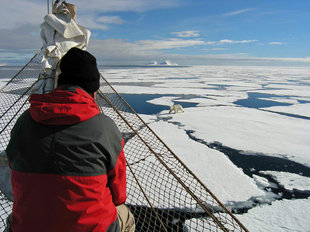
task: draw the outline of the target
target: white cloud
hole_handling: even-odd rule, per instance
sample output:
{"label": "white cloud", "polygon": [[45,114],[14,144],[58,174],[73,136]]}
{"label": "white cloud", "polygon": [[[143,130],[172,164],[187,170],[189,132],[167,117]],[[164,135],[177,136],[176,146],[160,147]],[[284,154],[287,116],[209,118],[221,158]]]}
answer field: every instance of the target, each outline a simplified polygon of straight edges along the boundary
{"label": "white cloud", "polygon": [[77,0],[73,2],[78,6],[78,11],[84,12],[85,11],[115,12],[126,11],[144,12],[145,11],[157,9],[168,8],[169,8],[181,5],[181,0],[155,0],[157,1],[151,0],[87,0],[89,1],[81,0]]}
{"label": "white cloud", "polygon": [[95,39],[90,41],[88,50],[97,58],[99,64],[133,64],[137,63],[143,64],[148,62],[151,60],[164,60],[166,59],[163,52],[159,51],[143,50],[140,46],[135,43],[133,43],[123,40],[119,39],[97,40]]}
{"label": "white cloud", "polygon": [[[179,44],[172,45],[172,42],[179,43],[175,40],[158,41],[160,40],[138,41],[133,43],[123,40],[109,39],[111,40],[91,40],[89,51],[95,55],[98,59],[99,65],[100,63],[129,64],[145,64],[152,60],[172,60],[177,63],[185,65],[189,65],[200,64],[198,65],[212,64],[216,65],[220,64],[233,65],[231,64],[242,65],[306,65],[310,64],[310,57],[302,58],[294,58],[286,57],[288,58],[268,57],[254,57],[244,53],[220,54],[196,55],[168,54],[159,49],[175,48],[179,46],[185,46],[186,40],[181,40]],[[187,46],[194,45],[188,42]],[[156,44],[151,47],[150,43]],[[180,43],[183,41],[184,44]]]}
{"label": "white cloud", "polygon": [[247,12],[255,10],[256,9],[250,8],[246,8],[248,9],[243,9],[235,11],[229,12],[222,15],[226,17],[239,15]]}
{"label": "white cloud", "polygon": [[13,50],[28,49],[38,49],[42,46],[42,42],[40,38],[40,31],[39,27],[31,25],[25,25],[16,28],[8,29],[0,29],[0,48],[8,50],[9,49]]}
{"label": "white cloud", "polygon": [[[107,0],[76,0],[73,2],[77,7],[77,19],[81,22],[88,22],[85,26],[98,29],[106,29],[106,27],[101,28],[99,24],[95,22],[95,18],[98,13],[109,12],[131,11],[140,12],[157,9],[164,9],[178,6],[182,4],[182,0]],[[1,17],[0,24],[0,29],[11,29],[21,25],[28,24],[39,26],[43,21],[45,14],[47,14],[47,6],[46,1],[36,0],[9,0],[11,1],[0,0],[0,13]],[[111,18],[112,21],[120,23],[120,19],[115,18]],[[102,19],[107,21],[107,18]]]}
{"label": "white cloud", "polygon": [[300,58],[293,58],[289,57],[285,58],[284,56],[284,58],[278,57],[266,57],[262,58],[252,58],[252,59],[268,61],[276,61],[291,62],[295,62],[310,63],[310,57]]}
{"label": "white cloud", "polygon": [[208,41],[204,43],[207,45],[215,45],[219,43],[215,41],[214,41]]}
{"label": "white cloud", "polygon": [[[203,41],[197,40],[179,40],[175,39],[161,40],[154,40],[131,42],[119,39],[111,39],[105,40],[91,39],[88,50],[97,58],[99,64],[145,64],[152,60],[171,60],[182,65],[207,65],[205,64],[214,65],[265,65],[310,65],[310,57],[300,58],[292,58],[288,57],[284,58],[272,57],[254,57],[244,53],[196,55],[189,55],[166,53],[160,49],[165,49],[199,45],[205,45]],[[31,50],[19,50],[0,50],[0,63],[20,62],[20,64],[24,63],[32,57],[36,51],[35,49]],[[216,50],[222,48],[210,48]],[[151,43],[155,44],[152,47]]]}
{"label": "white cloud", "polygon": [[201,49],[204,51],[221,51],[226,49],[224,48],[211,48],[207,49]]}
{"label": "white cloud", "polygon": [[109,27],[106,25],[99,23],[96,22],[95,17],[96,16],[87,15],[83,15],[76,19],[78,24],[82,25],[87,28],[92,29],[107,30]]}
{"label": "white cloud", "polygon": [[162,40],[156,40],[138,41],[134,43],[119,39],[110,39],[106,40],[91,40],[88,50],[95,55],[98,61],[98,64],[141,64],[145,64],[152,60],[171,60],[185,64],[189,62],[200,64],[214,62],[231,61],[237,59],[245,59],[248,54],[240,53],[231,54],[209,55],[190,55],[168,54],[160,50],[162,49],[177,48],[179,47],[192,46],[203,44],[203,41],[195,40],[180,40],[176,39]]}
{"label": "white cloud", "polygon": [[10,29],[26,24],[35,25],[39,25],[43,20],[44,15],[47,13],[47,8],[46,3],[26,0],[14,0],[6,1],[2,0],[0,3],[0,14],[1,18],[0,23],[0,29]]}
{"label": "white cloud", "polygon": [[282,45],[286,43],[281,42],[270,42],[267,44],[272,45]]}
{"label": "white cloud", "polygon": [[[133,43],[125,40],[119,39],[113,39],[101,40],[95,39],[90,41],[89,50],[95,53],[100,56],[102,54],[115,57],[118,56],[126,57],[130,60],[132,56],[138,56],[165,55],[163,51],[159,50],[185,47],[200,45],[203,45],[204,42],[199,40],[182,40],[178,39],[156,40],[144,40],[138,41]],[[236,53],[232,55],[234,56],[243,57],[247,54],[243,53]],[[218,57],[223,57],[223,56],[227,57],[227,54],[222,54]],[[228,55],[231,57],[231,54]]]}
{"label": "white cloud", "polygon": [[102,23],[111,24],[122,24],[124,23],[124,19],[123,21],[119,16],[102,16],[98,18],[97,17],[97,21]]}
{"label": "white cloud", "polygon": [[172,39],[168,39],[166,40],[142,40],[137,42],[136,44],[143,50],[158,50],[169,49],[185,47],[189,47],[198,45],[202,45],[206,42],[199,40],[192,40]]}
{"label": "white cloud", "polygon": [[181,31],[179,32],[173,32],[170,34],[174,34],[178,36],[179,37],[185,38],[194,37],[198,37],[200,36],[199,31]]}
{"label": "white cloud", "polygon": [[244,53],[234,53],[232,54],[227,54],[191,55],[180,55],[172,54],[167,56],[167,59],[173,60],[179,64],[184,65],[188,64],[189,65],[248,65],[272,65],[289,66],[302,65],[302,66],[306,65],[310,65],[310,57],[300,58],[294,58],[288,57],[284,58],[276,57],[254,57]]}
{"label": "white cloud", "polygon": [[251,43],[259,41],[257,40],[241,40],[237,41],[226,39],[222,39],[224,40],[220,40],[219,43],[226,44],[238,44]]}
{"label": "white cloud", "polygon": [[204,42],[204,44],[209,45],[216,45],[231,44],[244,44],[257,42],[259,40],[238,40],[222,39],[224,40],[214,41],[208,41]]}

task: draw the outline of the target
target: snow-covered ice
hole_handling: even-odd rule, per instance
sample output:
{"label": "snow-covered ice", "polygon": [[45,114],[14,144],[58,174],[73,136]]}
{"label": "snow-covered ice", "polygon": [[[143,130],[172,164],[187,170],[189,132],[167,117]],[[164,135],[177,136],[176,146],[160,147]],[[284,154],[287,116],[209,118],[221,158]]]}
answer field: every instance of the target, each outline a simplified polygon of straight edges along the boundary
{"label": "snow-covered ice", "polygon": [[1,78],[0,81],[0,89],[10,80],[7,78]]}
{"label": "snow-covered ice", "polygon": [[[248,177],[222,153],[204,145],[216,142],[224,146],[239,150],[245,155],[254,155],[276,157],[297,162],[310,168],[310,122],[309,118],[310,88],[310,68],[274,67],[251,67],[195,66],[191,67],[157,69],[153,68],[140,69],[102,70],[105,77],[111,82],[119,82],[114,87],[120,94],[164,94],[147,101],[152,104],[166,106],[166,110],[154,115],[142,115],[142,118],[148,122],[150,126],[180,158],[222,201],[233,203],[236,207],[252,203],[248,199],[255,198],[259,202],[264,203],[253,208],[238,217],[250,231],[310,231],[310,199],[278,200],[282,195],[272,196],[271,188],[275,188],[279,185],[290,191],[310,191],[309,177],[287,172],[264,171]],[[168,114],[169,105],[185,102],[198,103],[197,107],[190,107],[184,108],[185,112],[178,114]],[[258,96],[255,100],[270,103],[268,107],[259,105],[252,107],[234,103],[239,100],[244,100],[252,104],[256,104],[247,93],[254,93]],[[193,141],[187,136],[186,131],[190,131],[193,136],[206,144]],[[277,183],[272,182],[259,174],[272,176]],[[130,83],[140,82],[139,86]],[[187,96],[183,99],[180,95]]]}
{"label": "snow-covered ice", "polygon": [[305,199],[291,200],[282,200],[273,202],[271,205],[265,205],[259,206],[249,210],[246,214],[241,215],[237,215],[238,219],[247,227],[249,231],[262,232],[270,231],[275,232],[310,232],[310,198]]}
{"label": "snow-covered ice", "polygon": [[260,171],[260,173],[269,175],[272,177],[281,185],[286,189],[289,190],[293,190],[306,191],[310,192],[310,178],[293,173],[284,172],[270,171]]}
{"label": "snow-covered ice", "polygon": [[[251,178],[247,176],[238,168],[222,153],[190,139],[185,133],[184,130],[178,128],[178,126],[165,122],[156,122],[149,125],[161,138],[178,156],[198,177],[221,201],[225,203],[228,201],[246,201],[252,196],[264,195],[264,192],[259,189]],[[173,133],[174,137],[170,137]]]}
{"label": "snow-covered ice", "polygon": [[310,118],[310,103],[305,104],[301,104],[297,103],[290,106],[277,106],[266,108],[264,109],[275,112],[287,113],[294,114],[302,116],[305,116]]}
{"label": "snow-covered ice", "polygon": [[[273,202],[271,205],[266,205],[258,206],[254,208],[249,210],[246,214],[236,216],[245,226],[249,231],[254,232],[310,232],[310,215],[309,211],[310,205],[310,198],[306,199],[290,200],[282,200]],[[185,221],[185,225],[190,225],[191,221],[192,222],[198,225],[203,222],[199,219],[193,219]],[[203,226],[198,226],[197,230],[190,232],[204,232]]]}
{"label": "snow-covered ice", "polygon": [[310,167],[310,121],[288,117],[281,115],[248,108],[229,106],[219,106],[217,107],[205,107],[187,108],[184,114],[173,115],[169,121],[175,122],[176,121],[184,125],[184,129],[195,131],[194,135],[209,143],[216,141],[220,141],[223,145],[240,150],[248,151],[250,153],[262,153],[275,156],[281,155]]}
{"label": "snow-covered ice", "polygon": [[254,180],[257,184],[259,186],[264,187],[268,187],[272,186],[270,182],[269,183],[268,179],[265,178],[254,174],[253,176],[252,174],[252,176]]}
{"label": "snow-covered ice", "polygon": [[[184,125],[184,129],[195,130],[195,136],[209,143],[219,141],[225,146],[254,153],[261,153],[268,155],[285,157],[310,167],[310,121],[275,113],[270,111],[289,113],[308,117],[310,108],[308,103],[302,104],[298,102],[301,98],[305,101],[310,101],[310,68],[274,67],[229,67],[207,66],[196,66],[198,67],[154,69],[156,68],[124,69],[119,71],[111,70],[101,70],[109,81],[118,81],[129,85],[115,85],[114,88],[120,93],[151,94],[197,95],[191,99],[179,100],[171,96],[156,98],[149,103],[170,106],[175,101],[183,101],[198,103],[198,107],[185,109],[185,114],[171,115],[170,122],[178,122]],[[265,108],[248,108],[235,105],[235,101],[248,98],[247,92],[275,95],[266,100],[274,101],[276,97],[281,102],[290,102],[292,106],[276,106]],[[142,86],[130,86],[131,81],[149,82],[154,81],[161,82],[150,87]],[[169,112],[163,111],[162,116]]]}

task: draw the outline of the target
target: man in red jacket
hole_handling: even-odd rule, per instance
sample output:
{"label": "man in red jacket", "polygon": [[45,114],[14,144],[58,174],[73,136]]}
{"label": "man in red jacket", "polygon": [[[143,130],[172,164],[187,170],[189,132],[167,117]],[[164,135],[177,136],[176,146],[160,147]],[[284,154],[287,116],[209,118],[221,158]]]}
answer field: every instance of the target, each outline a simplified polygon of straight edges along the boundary
{"label": "man in red jacket", "polygon": [[135,227],[133,216],[124,204],[126,200],[126,164],[123,149],[124,141],[115,123],[108,117],[100,113],[99,109],[95,102],[95,93],[100,85],[100,76],[95,59],[89,52],[72,47],[62,59],[60,65],[61,73],[58,80],[58,87],[49,94],[33,94],[30,98],[30,108],[23,113],[17,121],[12,131],[12,137],[6,150],[10,166],[12,170],[12,186],[14,194],[14,201],[10,229],[14,232],[75,232],[134,231]]}

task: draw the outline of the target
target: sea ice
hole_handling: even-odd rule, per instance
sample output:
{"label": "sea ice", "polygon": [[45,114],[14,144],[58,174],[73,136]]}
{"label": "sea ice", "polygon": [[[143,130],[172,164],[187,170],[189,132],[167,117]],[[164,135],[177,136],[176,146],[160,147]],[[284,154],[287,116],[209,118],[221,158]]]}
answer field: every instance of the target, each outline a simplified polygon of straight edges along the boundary
{"label": "sea ice", "polygon": [[[197,107],[186,108],[184,113],[167,116],[169,111],[164,111],[157,115],[158,120],[163,119],[170,123],[178,124],[180,126],[172,126],[158,122],[154,123],[154,118],[145,116],[151,126],[199,178],[224,201],[230,199],[234,201],[261,194],[253,183],[262,188],[276,187],[274,183],[270,182],[265,178],[253,174],[253,180],[245,178],[242,172],[238,173],[237,168],[230,162],[224,159],[223,154],[212,151],[205,146],[193,141],[189,142],[182,130],[192,130],[194,136],[208,143],[217,141],[228,147],[242,150],[249,154],[256,154],[282,157],[310,166],[310,125],[309,120],[272,113],[253,108],[248,108],[232,104],[238,100],[248,98],[247,92],[270,94],[275,95],[262,99],[293,104],[289,106],[274,106],[263,109],[273,111],[299,115],[309,117],[310,85],[310,68],[272,67],[242,67],[196,66],[194,67],[182,68],[131,70],[122,70],[121,75],[116,72],[107,75],[108,81],[110,78],[125,82],[136,81],[146,82],[150,81],[162,83],[149,88],[114,86],[119,93],[136,93],[151,94],[151,93],[196,95],[197,97],[180,101],[199,103]],[[246,213],[238,217],[250,231],[309,231],[310,225],[309,211],[310,207],[310,198],[306,199],[273,201],[272,205],[264,205],[253,208]],[[272,173],[278,182],[288,189],[297,189],[302,191],[308,189],[308,179],[295,174]],[[200,163],[208,165],[214,162],[221,165],[219,169],[207,166],[210,170],[205,170],[192,159],[188,155],[188,145],[195,154],[207,154],[200,159],[208,159]],[[242,179],[247,186],[244,193],[238,181],[230,183],[230,177],[219,175],[224,170],[228,170]],[[167,105],[172,105],[173,97],[163,97],[148,101],[152,104]],[[231,191],[238,196],[228,196],[226,191]],[[251,191],[255,189],[253,193],[245,193],[250,185]],[[199,219],[195,219],[199,225]]]}
{"label": "sea ice", "polygon": [[152,100],[147,101],[147,102],[157,105],[161,105],[168,106],[173,105],[173,100],[174,100],[178,97],[159,97],[161,98],[157,98]]}
{"label": "sea ice", "polygon": [[198,177],[221,201],[225,202],[234,200],[235,201],[246,201],[252,196],[264,195],[264,192],[260,190],[252,179],[244,174],[241,169],[237,168],[224,154],[192,140],[187,136],[183,129],[178,128],[178,126],[165,122],[156,122],[149,125],[178,156]]}
{"label": "sea ice", "polygon": [[286,189],[289,190],[293,190],[306,191],[310,192],[310,178],[308,177],[302,176],[297,174],[284,172],[270,171],[260,171],[260,173],[269,175],[272,177],[281,185]]}
{"label": "sea ice", "polygon": [[259,90],[260,93],[271,94],[273,94],[281,96],[294,96],[305,97],[310,98],[310,86],[289,86],[292,88],[288,89],[271,89]]}
{"label": "sea ice", "polygon": [[[296,103],[296,104],[289,106],[276,106],[267,108],[263,108],[263,109],[274,112],[286,113],[298,115],[303,116],[310,117],[310,103],[302,104]],[[310,143],[310,140],[309,141]]]}
{"label": "sea ice", "polygon": [[259,176],[254,174],[253,176],[252,176],[256,183],[261,186],[264,187],[270,187],[271,185],[268,180],[269,179],[263,178],[265,177],[261,177]]}
{"label": "sea ice", "polygon": [[184,114],[171,115],[172,119],[169,119],[170,122],[177,122],[182,124],[186,130],[193,130],[195,137],[202,139],[209,143],[217,141],[221,142],[225,146],[245,151],[261,153],[268,155],[282,155],[308,166],[310,166],[310,158],[309,154],[310,148],[310,124],[308,120],[293,118],[268,112],[264,112],[259,110],[240,107],[221,106],[217,107],[207,107],[187,108]]}
{"label": "sea ice", "polygon": [[268,231],[277,232],[308,232],[310,227],[310,198],[307,199],[289,200],[274,201],[271,205],[265,205],[259,206],[249,210],[248,212],[242,215],[236,215],[241,222],[247,227],[249,231],[254,232],[264,232]]}
{"label": "sea ice", "polygon": [[1,78],[0,81],[0,90],[5,84],[6,86],[6,84],[10,79],[5,78]]}

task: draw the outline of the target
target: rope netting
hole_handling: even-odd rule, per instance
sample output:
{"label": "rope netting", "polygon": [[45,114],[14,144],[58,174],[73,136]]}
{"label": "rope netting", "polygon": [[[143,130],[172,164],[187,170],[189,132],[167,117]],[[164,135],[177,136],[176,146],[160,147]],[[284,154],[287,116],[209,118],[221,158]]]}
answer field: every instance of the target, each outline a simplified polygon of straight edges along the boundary
{"label": "rope netting", "polygon": [[[237,219],[186,166],[152,130],[114,89],[102,75],[101,85],[97,95],[96,100],[103,113],[112,118],[118,126],[125,140],[125,151],[127,166],[127,192],[128,198],[126,203],[130,208],[136,220],[136,231],[248,231]],[[29,63],[0,90],[0,152],[5,150],[10,137],[10,132],[20,114],[29,107],[28,99],[33,87],[38,80],[40,69],[32,58]],[[0,232],[4,229],[7,216],[11,213],[12,203],[4,193],[0,191]]]}

